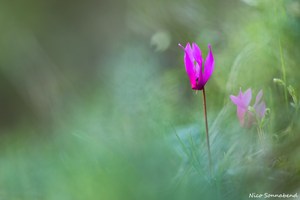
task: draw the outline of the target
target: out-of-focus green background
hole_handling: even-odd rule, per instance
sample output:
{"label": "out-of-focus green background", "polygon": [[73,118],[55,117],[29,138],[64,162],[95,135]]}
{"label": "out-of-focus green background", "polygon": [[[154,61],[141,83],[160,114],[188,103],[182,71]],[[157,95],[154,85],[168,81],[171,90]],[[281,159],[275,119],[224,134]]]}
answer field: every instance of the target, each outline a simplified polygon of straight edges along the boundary
{"label": "out-of-focus green background", "polygon": [[[249,199],[249,193],[300,193],[300,126],[297,103],[300,96],[299,64],[300,58],[300,0],[157,0],[153,1],[139,0],[97,0],[78,1],[0,0],[0,199],[17,200],[52,200],[99,199],[103,200],[162,199]],[[184,45],[188,42],[196,42],[206,57],[208,43],[212,45],[215,61],[215,72],[206,87],[213,162],[213,179],[209,176],[203,118],[201,92],[197,94],[190,87],[183,63],[183,52],[178,46],[178,42]],[[230,102],[229,95],[237,95],[240,88],[253,90],[253,100],[259,90],[263,89],[265,102],[269,109],[263,129],[265,140],[259,144],[256,128],[246,129],[240,126],[236,114],[236,107]],[[285,85],[274,82],[274,78],[280,78]]]}

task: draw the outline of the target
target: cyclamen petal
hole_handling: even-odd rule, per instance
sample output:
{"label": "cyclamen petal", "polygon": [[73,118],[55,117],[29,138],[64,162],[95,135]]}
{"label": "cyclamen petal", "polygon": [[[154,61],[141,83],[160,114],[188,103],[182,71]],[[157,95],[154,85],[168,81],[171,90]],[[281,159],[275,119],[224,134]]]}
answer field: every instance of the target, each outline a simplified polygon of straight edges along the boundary
{"label": "cyclamen petal", "polygon": [[256,98],[255,104],[258,104],[260,101],[263,95],[263,94],[262,90],[260,90],[257,95]]}
{"label": "cyclamen petal", "polygon": [[265,115],[266,107],[265,102],[262,102],[256,105],[254,105],[254,110],[255,108],[256,113],[260,119]]}
{"label": "cyclamen petal", "polygon": [[244,107],[240,99],[241,98],[235,97],[237,96],[230,95],[230,99],[231,99],[233,103],[239,107]]}
{"label": "cyclamen petal", "polygon": [[254,106],[253,106],[255,110],[257,115],[260,119],[265,115],[266,107],[265,102],[263,101],[261,101],[263,94],[262,90],[260,90],[256,97],[256,100]]}
{"label": "cyclamen petal", "polygon": [[249,87],[249,89],[247,89],[245,93],[243,95],[243,102],[246,107],[248,107],[252,98],[252,91]]}
{"label": "cyclamen petal", "polygon": [[190,83],[192,87],[195,87],[196,85],[196,78],[195,74],[194,65],[190,58],[188,54],[186,53],[184,57],[186,71],[190,80]]}
{"label": "cyclamen petal", "polygon": [[193,43],[192,46],[193,51],[193,55],[195,59],[198,63],[201,63],[201,64],[198,64],[202,67],[202,58],[202,54],[200,49],[196,43]]}
{"label": "cyclamen petal", "polygon": [[193,50],[190,44],[191,43],[187,43],[186,48],[185,46],[185,51],[186,55],[188,55],[192,62],[194,61]]}
{"label": "cyclamen petal", "polygon": [[207,56],[205,61],[204,72],[204,76],[203,76],[205,84],[208,81],[214,70],[214,59],[211,47],[211,45],[208,45],[209,51],[208,55]]}
{"label": "cyclamen petal", "polygon": [[259,113],[261,118],[265,116],[266,110],[266,106],[265,102],[262,102],[261,106],[258,111],[258,113]]}

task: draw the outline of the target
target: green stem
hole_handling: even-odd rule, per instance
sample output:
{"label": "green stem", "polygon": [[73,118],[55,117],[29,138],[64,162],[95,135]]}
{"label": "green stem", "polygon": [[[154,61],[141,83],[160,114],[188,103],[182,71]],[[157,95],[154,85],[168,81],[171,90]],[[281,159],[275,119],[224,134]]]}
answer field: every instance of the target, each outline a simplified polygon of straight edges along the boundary
{"label": "green stem", "polygon": [[257,128],[259,140],[260,144],[264,150],[264,136],[263,131],[260,125],[259,124]]}
{"label": "green stem", "polygon": [[206,132],[206,138],[208,150],[209,165],[210,173],[211,175],[212,163],[211,157],[210,144],[209,138],[208,125],[207,114],[206,103],[206,99],[205,90],[203,87],[203,102],[204,116],[205,120]]}
{"label": "green stem", "polygon": [[[282,78],[285,84],[287,84],[286,81],[286,75],[285,64],[283,54],[281,40],[279,39],[280,55],[281,62],[282,74]],[[288,88],[284,87],[284,94],[286,106],[288,109],[288,100],[287,93],[287,89]]]}

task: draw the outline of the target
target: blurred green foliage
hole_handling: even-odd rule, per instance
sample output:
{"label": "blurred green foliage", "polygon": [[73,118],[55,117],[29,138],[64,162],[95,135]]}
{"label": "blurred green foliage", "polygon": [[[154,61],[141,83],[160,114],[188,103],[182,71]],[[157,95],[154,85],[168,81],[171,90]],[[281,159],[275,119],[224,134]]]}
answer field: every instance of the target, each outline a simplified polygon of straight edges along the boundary
{"label": "blurred green foliage", "polygon": [[[1,93],[0,108],[0,199],[50,199],[56,200],[93,199],[109,200],[126,199],[248,199],[250,193],[299,193],[300,179],[300,154],[298,146],[300,139],[299,103],[300,93],[299,70],[300,2],[296,0],[204,0],[148,1],[144,0],[60,1],[2,1],[0,5],[0,86]],[[215,71],[206,88],[213,163],[213,178],[209,177],[208,169],[201,96],[190,89],[183,62],[183,53],[177,43],[197,42],[206,56],[208,43],[212,44],[215,60]],[[244,90],[251,87],[255,94],[262,88],[269,111],[262,129],[265,139],[259,143],[256,128],[246,129],[240,127],[236,114],[236,109],[229,99],[230,94],[237,94],[240,87]]]}

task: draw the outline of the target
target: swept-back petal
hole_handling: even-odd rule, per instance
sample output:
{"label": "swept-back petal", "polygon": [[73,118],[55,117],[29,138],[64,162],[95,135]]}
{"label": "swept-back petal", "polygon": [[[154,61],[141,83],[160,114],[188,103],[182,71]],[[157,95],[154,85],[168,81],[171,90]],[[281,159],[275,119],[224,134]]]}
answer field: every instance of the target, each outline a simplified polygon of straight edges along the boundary
{"label": "swept-back petal", "polygon": [[194,70],[194,65],[187,52],[185,52],[184,59],[186,71],[188,76],[190,80],[191,85],[193,88],[196,84],[196,78]]}
{"label": "swept-back petal", "polygon": [[209,51],[209,52],[206,58],[204,68],[204,73],[203,78],[204,83],[206,83],[208,81],[212,74],[214,70],[214,59],[211,47],[211,45],[208,45]]}
{"label": "swept-back petal", "polygon": [[190,44],[191,43],[187,43],[187,44],[185,48],[185,54],[186,52],[193,64],[194,61],[193,50]]}
{"label": "swept-back petal", "polygon": [[192,46],[193,55],[194,59],[197,63],[195,67],[196,78],[197,77],[202,79],[202,56],[201,51],[197,44],[195,43],[193,43]]}
{"label": "swept-back petal", "polygon": [[266,107],[265,102],[261,102],[261,103],[254,105],[254,108],[258,117],[261,118],[265,115]]}
{"label": "swept-back petal", "polygon": [[243,98],[243,93],[241,87],[238,95],[239,98]]}
{"label": "swept-back petal", "polygon": [[255,104],[258,104],[260,102],[263,95],[263,91],[261,90],[260,90],[257,95],[256,98]]}
{"label": "swept-back petal", "polygon": [[193,54],[194,58],[200,66],[201,69],[202,67],[202,54],[200,49],[196,43],[193,43],[192,46]]}
{"label": "swept-back petal", "polygon": [[252,93],[251,88],[250,88],[246,90],[245,93],[241,96],[243,96],[242,99],[244,106],[248,107],[251,101],[252,97]]}
{"label": "swept-back petal", "polygon": [[241,105],[241,100],[236,96],[230,95],[230,98],[233,103],[239,107],[243,107],[242,103]]}

